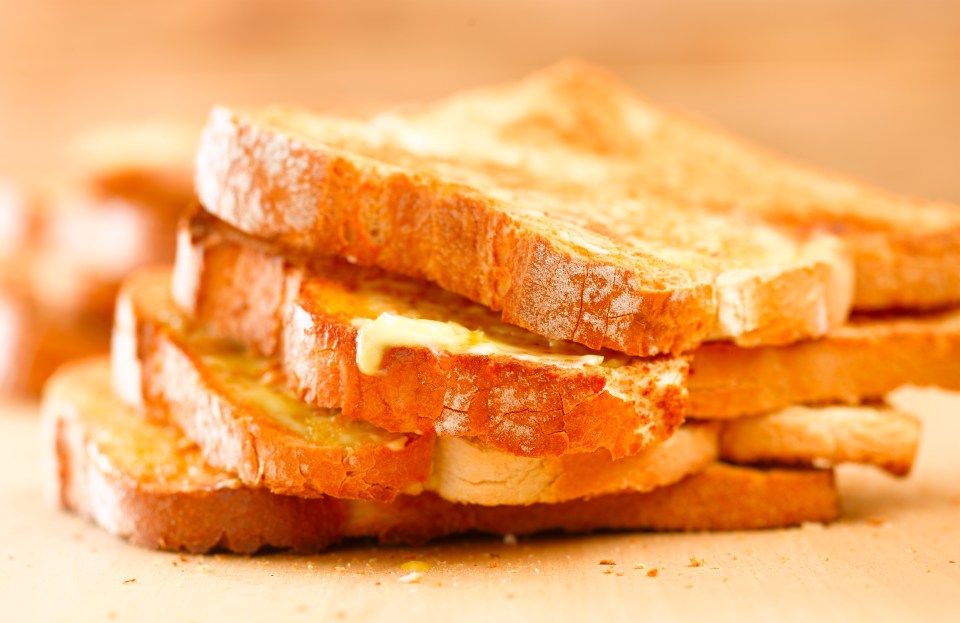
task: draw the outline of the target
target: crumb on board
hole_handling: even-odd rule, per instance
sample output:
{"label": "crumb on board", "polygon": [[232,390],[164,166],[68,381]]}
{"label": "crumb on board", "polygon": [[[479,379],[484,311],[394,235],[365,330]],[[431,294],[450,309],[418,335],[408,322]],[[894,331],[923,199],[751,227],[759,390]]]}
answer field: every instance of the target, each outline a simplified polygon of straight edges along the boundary
{"label": "crumb on board", "polygon": [[123,584],[127,584],[136,583],[138,579],[134,578],[130,578],[123,581]]}
{"label": "crumb on board", "polygon": [[417,572],[424,573],[430,570],[433,567],[428,563],[422,560],[410,560],[400,564],[400,570],[406,572]]}
{"label": "crumb on board", "polygon": [[405,584],[419,583],[422,578],[423,578],[424,574],[423,572],[413,571],[398,578],[398,582]]}
{"label": "crumb on board", "polygon": [[617,564],[614,560],[608,559],[601,559],[598,563],[599,565],[612,566],[616,565]]}
{"label": "crumb on board", "polygon": [[690,557],[690,562],[689,566],[692,567],[699,567],[704,566],[705,562],[705,560],[703,559],[699,559],[695,557]]}
{"label": "crumb on board", "polygon": [[658,575],[658,570],[657,568],[653,568],[649,570],[646,572],[647,577],[657,577]]}

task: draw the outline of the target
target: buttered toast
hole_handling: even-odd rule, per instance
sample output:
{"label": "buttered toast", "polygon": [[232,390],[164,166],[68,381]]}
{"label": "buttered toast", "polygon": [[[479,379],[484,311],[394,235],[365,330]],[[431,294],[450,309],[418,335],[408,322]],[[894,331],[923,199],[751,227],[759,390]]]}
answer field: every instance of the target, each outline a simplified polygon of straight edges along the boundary
{"label": "buttered toast", "polygon": [[449,503],[430,493],[399,497],[388,503],[275,495],[262,488],[246,486],[233,475],[207,466],[198,450],[173,428],[145,419],[111,394],[107,362],[94,360],[66,366],[47,386],[43,409],[44,443],[49,496],[59,504],[89,518],[111,532],[144,547],[199,552],[218,550],[251,553],[265,547],[291,548],[303,552],[318,551],[345,538],[374,537],[385,543],[419,543],[444,535],[474,531],[504,534],[527,534],[552,530],[583,532],[602,529],[723,530],[767,528],[833,520],[839,511],[831,470],[759,470],[715,464],[677,484],[647,493],[626,493],[556,504],[484,507]]}
{"label": "buttered toast", "polygon": [[687,362],[684,358],[630,359],[614,351],[595,352],[574,343],[553,341],[504,323],[491,311],[432,284],[328,258],[298,262],[198,211],[180,227],[173,291],[182,309],[214,333],[240,341],[262,353],[279,358],[288,379],[300,398],[317,406],[342,408],[344,414],[390,430],[467,437],[520,455],[539,456],[607,449],[616,459],[668,438],[681,423],[685,407]]}
{"label": "buttered toast", "polygon": [[[267,111],[254,116],[217,108],[210,116],[197,156],[197,191],[204,208],[242,230],[306,253],[343,255],[354,261],[429,280],[502,313],[503,320],[547,337],[644,356],[686,351],[708,338],[729,338],[742,345],[785,343],[822,334],[845,319],[854,288],[850,261],[838,240],[823,232],[776,229],[745,213],[712,209],[709,204],[650,185],[609,182],[611,171],[628,173],[637,163],[626,156],[646,151],[661,155],[658,140],[674,122],[635,107],[627,92],[563,88],[577,75],[558,68],[502,90],[506,107],[480,93],[469,93],[410,115],[383,115],[365,122],[321,117],[293,111]],[[694,149],[685,149],[669,171],[676,174],[700,161]],[[750,195],[751,185],[726,189],[727,200]]]}
{"label": "buttered toast", "polygon": [[[275,359],[252,353],[233,341],[209,335],[174,308],[169,292],[169,272],[140,271],[129,278],[120,297],[113,344],[113,364],[116,391],[128,400],[175,424],[199,446],[209,464],[234,472],[244,483],[265,486],[272,491],[309,497],[322,495],[388,501],[398,495],[430,490],[449,500],[484,505],[549,503],[627,490],[644,491],[671,483],[700,470],[717,458],[718,423],[692,423],[640,453],[615,460],[606,449],[541,458],[521,456],[466,438],[430,434],[391,433],[362,421],[341,419],[338,410],[322,409],[298,401],[283,382]],[[890,411],[864,407],[839,413],[800,410],[785,417],[775,414],[753,418],[742,435],[730,435],[726,447],[732,457],[743,447],[744,462],[807,464],[852,461],[876,464],[901,475],[912,465],[920,423]],[[869,436],[870,425],[891,422],[902,432],[889,441],[884,436],[891,426],[874,426],[880,437]],[[823,430],[832,431],[833,445],[814,442]],[[793,436],[807,443],[790,445]]]}

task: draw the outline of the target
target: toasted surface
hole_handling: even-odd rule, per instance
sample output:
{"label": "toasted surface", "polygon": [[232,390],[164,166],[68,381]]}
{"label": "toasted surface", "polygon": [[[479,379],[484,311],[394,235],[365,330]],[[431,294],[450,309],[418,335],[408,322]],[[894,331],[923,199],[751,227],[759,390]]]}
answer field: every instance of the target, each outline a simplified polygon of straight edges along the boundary
{"label": "toasted surface", "polygon": [[466,93],[413,114],[388,114],[363,122],[279,110],[249,115],[216,108],[203,134],[197,160],[197,188],[202,203],[213,213],[250,234],[277,240],[303,252],[344,255],[354,261],[429,280],[501,312],[504,320],[545,336],[640,355],[681,352],[709,338],[730,338],[741,344],[774,344],[822,334],[845,319],[853,293],[852,270],[845,252],[835,238],[821,232],[777,230],[736,209],[743,198],[773,201],[763,183],[741,175],[725,186],[716,172],[709,180],[719,187],[701,197],[698,184],[674,184],[673,179],[695,179],[707,155],[716,157],[719,174],[753,155],[743,147],[723,153],[671,115],[642,105],[632,94],[598,70],[563,65],[511,86]]}
{"label": "toasted surface", "polygon": [[193,327],[174,307],[168,292],[169,274],[164,271],[146,271],[131,276],[120,297],[113,346],[115,389],[132,404],[160,405],[159,417],[168,417],[196,442],[213,465],[237,472],[244,482],[284,493],[391,500],[398,492],[416,493],[424,486],[451,500],[487,505],[550,502],[626,490],[642,491],[669,484],[706,467],[716,458],[718,426],[700,424],[636,455],[615,461],[607,450],[538,459],[522,457],[466,440],[439,438],[433,453],[434,437],[389,433],[362,421],[341,419],[337,411],[303,404],[286,388],[274,360],[248,352],[235,342],[209,336]]}
{"label": "toasted surface", "polygon": [[206,466],[198,449],[173,428],[144,418],[111,394],[105,361],[76,362],[62,369],[47,386],[43,407],[45,458],[49,467],[47,485],[55,502],[96,522],[110,532],[145,547],[200,552],[219,550],[249,553],[265,547],[291,548],[301,551],[316,551],[347,537],[375,537],[390,543],[419,543],[444,535],[474,531],[521,534],[552,530],[583,532],[602,529],[688,530],[770,528],[812,521],[830,521],[838,515],[838,504],[831,471],[761,470],[715,465],[672,486],[645,493],[626,493],[552,505],[544,504],[522,507],[480,507],[447,502],[430,493],[400,497],[390,503],[284,496],[242,484],[234,475]]}
{"label": "toasted surface", "polygon": [[816,408],[795,406],[767,415],[750,418],[740,418],[725,423],[721,435],[721,458],[736,463],[761,463],[783,465],[791,464],[809,466],[850,462],[876,465],[895,475],[904,476],[908,474],[914,462],[920,437],[921,424],[917,418],[883,407],[851,407],[837,406]]}
{"label": "toasted surface", "polygon": [[670,436],[681,423],[686,400],[685,381],[687,364],[684,358],[631,359],[611,351],[596,352],[574,343],[552,341],[503,322],[487,309],[429,283],[326,258],[309,261],[286,255],[199,212],[181,226],[173,288],[179,305],[214,333],[236,339],[268,355],[278,355],[290,382],[301,398],[318,406],[342,408],[345,416],[360,419],[389,430],[470,438],[512,453],[535,457],[607,449],[614,458],[631,455]]}
{"label": "toasted surface", "polygon": [[780,347],[739,348],[731,344],[719,343],[703,345],[693,355],[689,380],[690,397],[688,415],[696,417],[723,418],[770,412],[798,404],[847,402],[852,403],[879,398],[901,385],[931,385],[953,390],[960,389],[960,310],[905,315],[854,315],[848,324],[834,329],[824,338]]}

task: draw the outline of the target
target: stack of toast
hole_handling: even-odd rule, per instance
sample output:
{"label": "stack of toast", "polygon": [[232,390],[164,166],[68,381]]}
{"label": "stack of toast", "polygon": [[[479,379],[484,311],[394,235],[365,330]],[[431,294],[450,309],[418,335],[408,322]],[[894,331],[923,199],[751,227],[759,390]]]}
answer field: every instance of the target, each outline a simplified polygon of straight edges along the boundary
{"label": "stack of toast", "polygon": [[174,266],[143,270],[126,279],[118,298],[110,360],[94,359],[64,367],[47,386],[43,408],[52,492],[58,503],[141,545],[155,548],[251,552],[267,546],[313,551],[353,536],[410,543],[469,530],[502,534],[610,529],[737,530],[832,521],[840,513],[832,468],[841,463],[867,463],[900,477],[911,471],[921,423],[885,405],[883,395],[905,383],[960,387],[960,266],[960,213],[948,206],[911,201],[788,163],[704,125],[652,106],[601,69],[565,62],[515,84],[465,92],[438,103],[363,119],[333,118],[287,109],[250,114],[215,108],[201,137],[194,176],[199,203],[188,208],[180,222]]}
{"label": "stack of toast", "polygon": [[0,391],[0,396],[38,397],[45,380],[65,360],[108,352],[114,304],[123,276],[139,266],[172,260],[177,220],[183,208],[193,197],[192,173],[189,165],[197,137],[188,138],[184,126],[169,124],[138,124],[118,130],[98,129],[75,139],[75,163],[63,166],[69,173],[54,176],[29,191],[12,183],[0,184]]}

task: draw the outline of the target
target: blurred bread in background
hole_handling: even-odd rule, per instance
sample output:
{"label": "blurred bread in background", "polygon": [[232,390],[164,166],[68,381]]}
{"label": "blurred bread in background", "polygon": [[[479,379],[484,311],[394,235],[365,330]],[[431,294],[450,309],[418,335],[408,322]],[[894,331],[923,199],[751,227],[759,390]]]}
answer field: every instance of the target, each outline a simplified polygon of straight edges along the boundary
{"label": "blurred bread in background", "polygon": [[108,351],[114,301],[122,278],[140,265],[172,262],[177,218],[192,198],[192,159],[197,133],[196,128],[173,122],[115,125],[84,133],[69,143],[70,158],[59,176],[52,176],[40,187],[27,189],[10,181],[0,183],[0,333],[0,395],[37,395],[45,379],[65,360]]}

